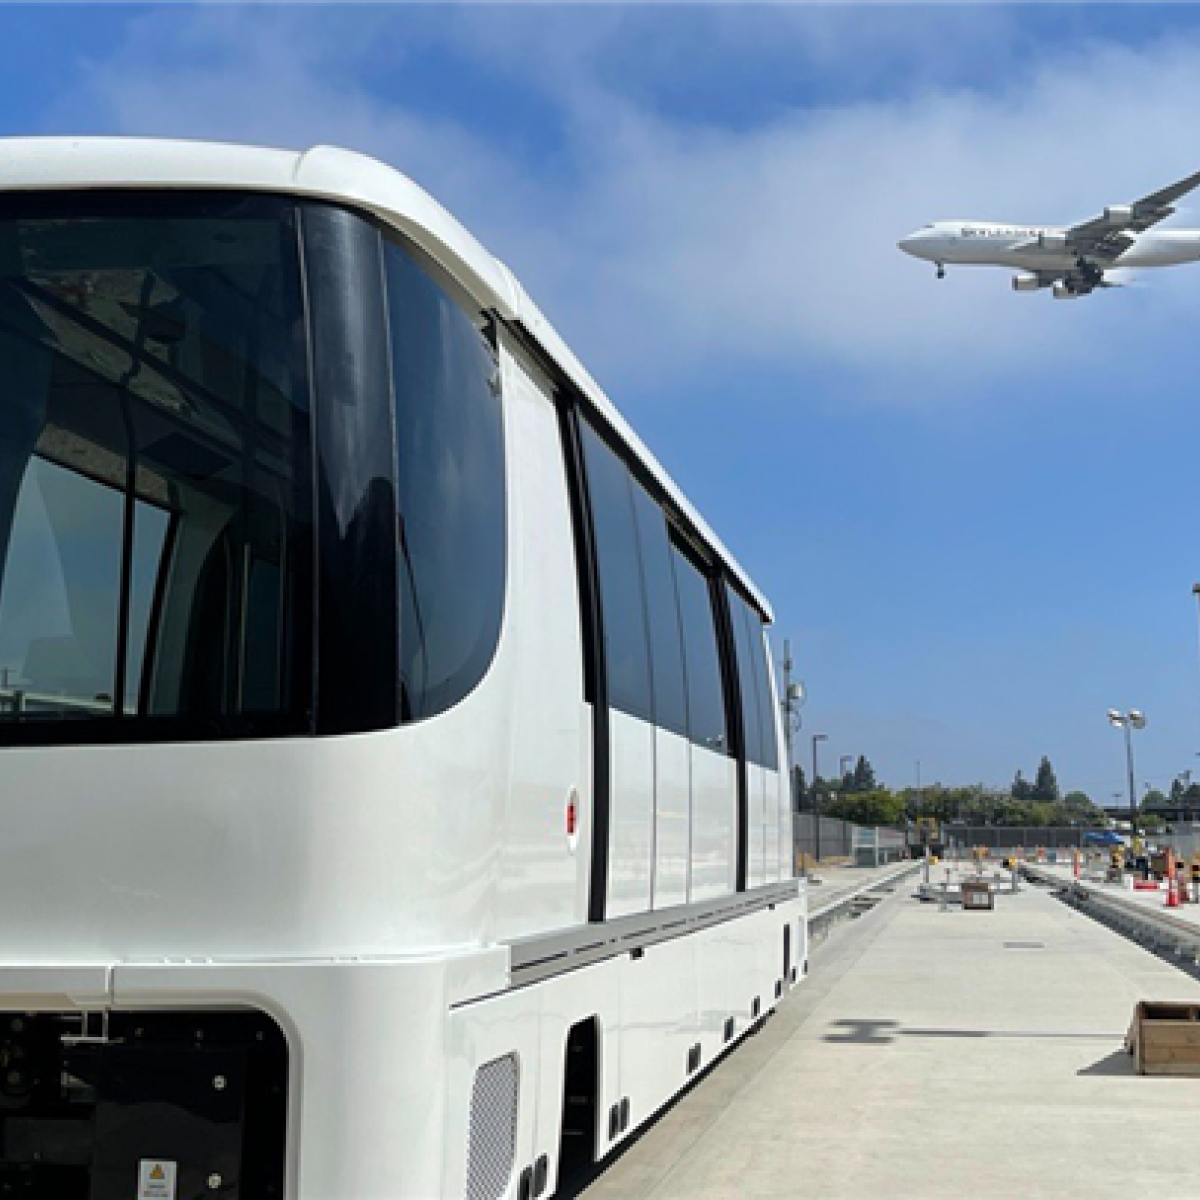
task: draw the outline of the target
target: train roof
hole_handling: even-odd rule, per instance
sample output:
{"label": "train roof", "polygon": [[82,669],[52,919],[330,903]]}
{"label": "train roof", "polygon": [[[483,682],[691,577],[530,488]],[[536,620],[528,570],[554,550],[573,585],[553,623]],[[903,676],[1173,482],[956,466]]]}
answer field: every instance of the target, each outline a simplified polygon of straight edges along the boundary
{"label": "train roof", "polygon": [[773,618],[769,603],[533,302],[509,269],[489,252],[438,202],[404,174],[369,156],[335,147],[319,146],[303,151],[195,141],[127,138],[58,138],[0,138],[0,190],[87,190],[100,188],[225,189],[282,193],[346,203],[365,210],[400,231],[442,264],[478,302],[521,328],[585,396],[752,597],[768,620]]}

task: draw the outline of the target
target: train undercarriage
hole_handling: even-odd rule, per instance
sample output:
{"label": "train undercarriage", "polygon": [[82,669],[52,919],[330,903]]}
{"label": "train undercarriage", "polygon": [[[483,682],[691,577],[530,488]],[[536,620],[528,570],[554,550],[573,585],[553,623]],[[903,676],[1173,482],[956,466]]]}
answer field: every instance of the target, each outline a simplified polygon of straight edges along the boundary
{"label": "train undercarriage", "polygon": [[270,1200],[284,1195],[288,1052],[279,1026],[263,1014],[154,1012],[53,1014],[0,1012],[0,1199],[18,1200],[195,1200],[206,1195],[226,1200]]}

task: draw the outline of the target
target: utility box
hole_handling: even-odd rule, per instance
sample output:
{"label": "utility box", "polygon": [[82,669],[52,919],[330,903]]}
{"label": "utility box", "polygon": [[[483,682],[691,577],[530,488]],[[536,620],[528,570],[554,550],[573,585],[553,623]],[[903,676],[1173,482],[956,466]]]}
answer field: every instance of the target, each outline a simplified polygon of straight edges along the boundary
{"label": "utility box", "polygon": [[1140,1074],[1200,1077],[1200,1004],[1181,1002],[1143,1002],[1137,1004],[1126,1041],[1126,1048],[1133,1057],[1136,1071]]}
{"label": "utility box", "polygon": [[994,908],[994,898],[990,883],[980,879],[964,879],[960,887],[962,906],[964,910],[990,910]]}

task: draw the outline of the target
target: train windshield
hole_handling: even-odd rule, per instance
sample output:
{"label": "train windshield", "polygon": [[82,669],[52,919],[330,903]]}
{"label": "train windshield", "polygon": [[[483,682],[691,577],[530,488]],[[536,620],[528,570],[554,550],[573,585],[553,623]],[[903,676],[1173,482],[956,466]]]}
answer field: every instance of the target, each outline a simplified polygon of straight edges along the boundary
{"label": "train windshield", "polygon": [[0,207],[0,737],[22,731],[179,722],[213,731],[294,729],[303,723],[311,697],[312,477],[309,393],[295,206],[270,196],[86,196],[7,198]]}

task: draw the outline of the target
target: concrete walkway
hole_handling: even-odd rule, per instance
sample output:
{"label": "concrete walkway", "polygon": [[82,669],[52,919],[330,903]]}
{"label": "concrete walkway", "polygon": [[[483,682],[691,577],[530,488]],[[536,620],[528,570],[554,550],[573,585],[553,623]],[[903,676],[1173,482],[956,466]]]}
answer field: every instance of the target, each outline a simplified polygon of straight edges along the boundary
{"label": "concrete walkway", "polygon": [[1099,1200],[1145,1194],[1200,1195],[1200,1158],[1195,1149],[1200,1120],[1200,1080],[1135,1077],[1121,1043],[1137,999],[1200,999],[1200,984],[1038,889],[999,899],[994,912],[969,912],[916,901],[904,886],[868,915],[842,927],[813,956],[811,976],[760,1033],[714,1068],[581,1194],[591,1200],[731,1200],[746,1197],[809,1197],[827,1200],[1053,1197]]}

